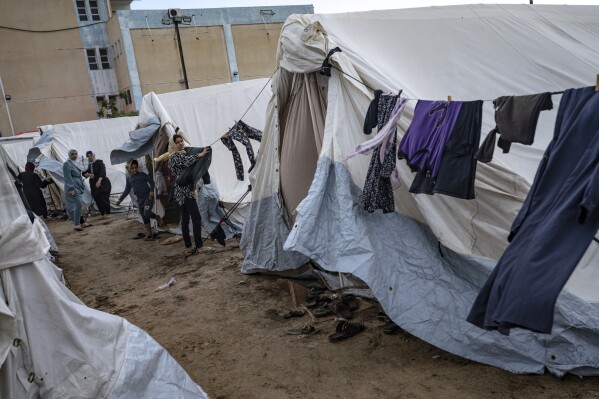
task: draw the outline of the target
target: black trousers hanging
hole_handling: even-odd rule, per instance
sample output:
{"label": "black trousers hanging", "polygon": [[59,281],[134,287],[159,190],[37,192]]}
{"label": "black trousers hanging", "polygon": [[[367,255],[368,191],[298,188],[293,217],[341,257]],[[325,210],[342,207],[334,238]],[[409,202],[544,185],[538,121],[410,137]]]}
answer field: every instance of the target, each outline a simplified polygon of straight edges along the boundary
{"label": "black trousers hanging", "polygon": [[202,247],[201,226],[201,216],[195,199],[187,197],[184,204],[181,207],[181,229],[186,249],[192,246],[189,228],[190,217],[192,222],[195,245],[198,249]]}

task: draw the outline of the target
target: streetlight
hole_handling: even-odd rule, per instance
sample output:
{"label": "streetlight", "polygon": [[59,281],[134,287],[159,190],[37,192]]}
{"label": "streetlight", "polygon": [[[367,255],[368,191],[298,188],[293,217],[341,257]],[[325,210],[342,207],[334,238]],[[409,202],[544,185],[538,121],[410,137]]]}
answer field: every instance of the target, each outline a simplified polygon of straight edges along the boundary
{"label": "streetlight", "polygon": [[163,25],[171,25],[171,23],[174,23],[177,37],[178,45],[182,68],[185,86],[187,90],[189,87],[185,64],[180,35],[179,28],[179,24],[190,24],[193,18],[190,16],[181,15],[180,9],[168,9],[167,13],[167,17],[163,18],[161,21]]}

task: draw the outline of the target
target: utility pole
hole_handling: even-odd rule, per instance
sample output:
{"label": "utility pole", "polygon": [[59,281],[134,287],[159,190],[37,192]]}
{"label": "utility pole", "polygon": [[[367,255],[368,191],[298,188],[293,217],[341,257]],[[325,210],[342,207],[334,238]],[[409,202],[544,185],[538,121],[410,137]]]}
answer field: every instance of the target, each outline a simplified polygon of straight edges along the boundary
{"label": "utility pole", "polygon": [[533,4],[533,0],[530,0],[530,4],[532,5]]}
{"label": "utility pole", "polygon": [[162,19],[162,25],[171,25],[171,23],[174,23],[177,37],[179,53],[182,67],[185,88],[189,90],[189,87],[185,64],[182,46],[179,28],[179,24],[183,23],[188,24],[192,22],[192,16],[187,16],[181,15],[180,9],[168,9],[167,13],[167,17]]}

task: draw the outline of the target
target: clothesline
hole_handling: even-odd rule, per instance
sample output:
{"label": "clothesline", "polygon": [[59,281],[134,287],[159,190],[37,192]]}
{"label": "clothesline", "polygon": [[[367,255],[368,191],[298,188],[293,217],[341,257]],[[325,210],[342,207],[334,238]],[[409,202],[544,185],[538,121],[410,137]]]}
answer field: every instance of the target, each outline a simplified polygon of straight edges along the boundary
{"label": "clothesline", "polygon": [[[374,89],[362,81],[347,73],[336,67],[332,65],[329,66],[334,69],[335,69],[340,72],[352,79],[360,83],[366,87],[373,91],[375,91],[375,89]],[[402,97],[409,101],[418,101],[422,99],[420,99],[414,98]],[[563,91],[554,91],[556,92],[551,92],[551,95],[557,95],[562,94],[565,92]],[[482,99],[484,100],[479,100],[485,102],[491,102],[495,100],[493,99]]]}
{"label": "clothesline", "polygon": [[[252,102],[248,107],[242,116],[238,120],[238,121],[242,120],[249,111],[253,105],[259,97],[263,91],[272,79],[274,75],[279,69],[279,67],[277,67],[277,68],[271,75],[264,86],[263,87]],[[208,146],[211,146],[217,143],[222,137],[228,133],[230,129],[229,130],[218,138],[212,143]]]}

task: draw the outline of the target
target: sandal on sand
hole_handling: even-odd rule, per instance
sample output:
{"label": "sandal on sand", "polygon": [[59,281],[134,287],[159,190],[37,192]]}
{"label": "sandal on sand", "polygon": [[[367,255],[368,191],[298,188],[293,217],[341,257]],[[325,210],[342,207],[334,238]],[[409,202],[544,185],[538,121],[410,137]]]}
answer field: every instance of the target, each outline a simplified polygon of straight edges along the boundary
{"label": "sandal on sand", "polygon": [[199,250],[197,247],[193,247],[185,250],[183,255],[184,255],[185,258],[195,255],[199,254]]}
{"label": "sandal on sand", "polygon": [[352,322],[342,321],[337,324],[335,333],[329,335],[329,342],[337,342],[354,336],[362,332],[365,328],[364,324],[360,322]]}
{"label": "sandal on sand", "polygon": [[351,319],[353,316],[350,309],[349,305],[348,305],[340,300],[336,300],[332,302],[331,301],[330,308],[337,316],[342,318],[345,319]]}
{"label": "sandal on sand", "polygon": [[315,317],[322,317],[334,314],[334,313],[329,306],[324,306],[317,308],[312,312]]}
{"label": "sandal on sand", "polygon": [[349,306],[350,311],[357,310],[359,307],[360,303],[358,299],[355,295],[351,294],[343,294],[341,298],[342,302]]}
{"label": "sandal on sand", "polygon": [[288,330],[286,334],[293,335],[305,335],[319,333],[320,329],[316,327],[308,325],[304,325],[303,327],[299,328],[293,328]]}
{"label": "sandal on sand", "polygon": [[135,236],[131,238],[135,240],[141,239],[146,237],[146,234],[142,233],[139,233]]}
{"label": "sandal on sand", "polygon": [[304,311],[294,310],[292,311],[290,311],[283,316],[286,319],[288,319],[296,317],[301,317],[305,314]]}
{"label": "sandal on sand", "polygon": [[78,225],[74,227],[74,230],[77,231],[82,231],[83,229],[84,228],[80,225]]}
{"label": "sandal on sand", "polygon": [[94,225],[90,223],[82,223],[81,226],[82,228],[91,227]]}

